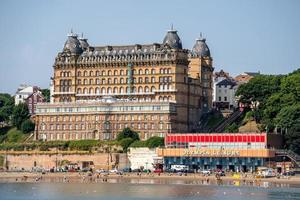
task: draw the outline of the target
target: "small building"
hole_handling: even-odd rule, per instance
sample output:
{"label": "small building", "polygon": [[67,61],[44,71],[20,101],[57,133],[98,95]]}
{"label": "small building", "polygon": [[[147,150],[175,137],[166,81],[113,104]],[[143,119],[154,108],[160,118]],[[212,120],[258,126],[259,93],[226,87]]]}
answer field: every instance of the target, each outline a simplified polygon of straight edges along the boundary
{"label": "small building", "polygon": [[23,84],[21,84],[17,90],[16,94],[15,95],[15,105],[17,105],[21,103],[26,103],[26,104],[28,107],[29,112],[31,115],[35,114],[36,106],[37,103],[45,102],[45,99],[41,92],[39,87],[35,86],[31,86]]}
{"label": "small building", "polygon": [[271,145],[269,139],[268,134],[264,133],[195,133],[177,134],[174,133],[166,135],[165,140],[165,148],[161,149],[157,149],[158,156],[164,157],[164,167],[169,170],[174,165],[184,165],[193,170],[205,169],[214,170],[220,169],[221,170],[229,170],[239,172],[241,171],[246,172],[248,171],[253,172],[259,167],[264,166],[270,158],[275,158],[275,153],[274,146],[267,148]]}
{"label": "small building", "polygon": [[233,79],[227,78],[223,80],[216,84],[215,96],[214,107],[221,110],[226,109],[232,110],[238,107],[238,105],[235,94],[237,90],[238,87],[236,83]]}
{"label": "small building", "polygon": [[131,169],[138,169],[149,170],[153,171],[155,168],[155,164],[157,163],[158,157],[158,156],[155,149],[143,148],[130,148],[129,150],[128,157],[130,164]]}
{"label": "small building", "polygon": [[35,114],[36,108],[37,103],[40,103],[45,102],[45,99],[41,92],[38,90],[36,91],[35,91],[30,95],[29,95],[25,101],[28,107],[28,108],[30,115],[31,115]]}

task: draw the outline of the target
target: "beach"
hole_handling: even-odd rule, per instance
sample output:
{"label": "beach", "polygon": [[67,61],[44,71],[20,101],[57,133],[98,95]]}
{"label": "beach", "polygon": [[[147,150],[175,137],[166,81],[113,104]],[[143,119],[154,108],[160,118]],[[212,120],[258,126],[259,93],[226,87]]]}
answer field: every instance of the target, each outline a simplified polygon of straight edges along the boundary
{"label": "beach", "polygon": [[245,185],[249,185],[258,186],[268,184],[291,185],[295,187],[300,187],[300,177],[299,175],[287,177],[275,178],[277,177],[265,178],[255,178],[251,176],[243,177],[238,178],[230,175],[220,177],[219,179],[212,175],[208,176],[204,176],[200,174],[184,174],[180,175],[176,174],[163,173],[159,174],[155,173],[125,173],[121,175],[113,174],[107,174],[103,175],[96,173],[73,172],[63,173],[47,173],[43,174],[41,173],[19,172],[0,172],[0,182],[3,183],[28,182],[28,183],[37,182],[51,182],[94,183],[100,182],[115,183],[138,183],[161,184],[169,183],[172,184],[208,184]]}

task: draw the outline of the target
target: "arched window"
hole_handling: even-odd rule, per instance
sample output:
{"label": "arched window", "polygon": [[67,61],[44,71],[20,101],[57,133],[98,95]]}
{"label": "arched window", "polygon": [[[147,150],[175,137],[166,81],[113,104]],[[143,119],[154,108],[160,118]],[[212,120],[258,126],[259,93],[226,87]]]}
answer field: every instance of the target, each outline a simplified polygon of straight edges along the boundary
{"label": "arched window", "polygon": [[96,84],[100,84],[100,81],[97,77],[96,80]]}
{"label": "arched window", "polygon": [[116,93],[114,94],[118,93],[118,88],[116,87],[114,87],[113,92],[114,93]]}
{"label": "arched window", "polygon": [[85,86],[87,83],[87,79],[83,79],[85,80],[83,82]]}
{"label": "arched window", "polygon": [[136,87],[133,87],[132,90],[133,93],[136,93]]}
{"label": "arched window", "polygon": [[163,74],[164,71],[161,67],[160,72],[160,74]]}
{"label": "arched window", "polygon": [[164,73],[167,74],[168,72],[168,70],[166,69],[164,69]]}
{"label": "arched window", "polygon": [[112,90],[109,86],[107,89],[107,93],[110,94],[112,93]]}
{"label": "arched window", "polygon": [[124,83],[124,79],[122,78],[120,78],[120,83],[123,84]]}
{"label": "arched window", "polygon": [[147,68],[145,71],[145,74],[149,74],[149,70]]}
{"label": "arched window", "polygon": [[171,74],[171,68],[168,68],[168,74]]}
{"label": "arched window", "polygon": [[106,91],[104,87],[101,88],[101,93],[104,94],[106,94]]}
{"label": "arched window", "polygon": [[87,88],[84,88],[83,91],[84,94],[87,94],[88,92]]}
{"label": "arched window", "polygon": [[151,88],[151,92],[154,92],[155,91],[155,87],[153,85]]}
{"label": "arched window", "polygon": [[84,71],[84,74],[82,75],[87,76],[87,71]]}
{"label": "arched window", "polygon": [[108,78],[108,84],[111,84],[111,78]]}
{"label": "arched window", "polygon": [[155,74],[155,69],[152,69],[151,72],[151,74]]}
{"label": "arched window", "polygon": [[132,71],[133,76],[134,75],[136,74],[136,70],[134,68]]}
{"label": "arched window", "polygon": [[118,83],[118,79],[116,78],[114,78],[114,84],[117,84]]}
{"label": "arched window", "polygon": [[81,94],[82,92],[81,88],[78,88],[77,90],[77,94]]}
{"label": "arched window", "polygon": [[81,71],[77,71],[79,72],[77,73],[78,77],[81,77]]}
{"label": "arched window", "polygon": [[149,92],[149,87],[147,86],[146,85],[145,90],[146,93]]}
{"label": "arched window", "polygon": [[112,76],[112,73],[110,69],[108,72],[109,77],[111,74]]}
{"label": "arched window", "polygon": [[114,70],[114,75],[118,75],[118,74],[117,70]]}
{"label": "arched window", "polygon": [[139,70],[138,74],[141,75],[139,74],[143,74],[142,69],[139,69]]}
{"label": "arched window", "polygon": [[151,77],[151,82],[154,83],[155,83],[155,77]]}
{"label": "arched window", "polygon": [[143,78],[141,77],[139,77],[139,83],[142,83],[143,82]]}
{"label": "arched window", "polygon": [[99,76],[100,75],[98,69],[96,72],[96,76]]}
{"label": "arched window", "polygon": [[143,92],[143,89],[140,85],[138,88],[138,92],[141,93]]}
{"label": "arched window", "polygon": [[172,100],[172,96],[168,96],[168,100],[171,101]]}
{"label": "arched window", "polygon": [[100,90],[97,86],[95,89],[95,94],[100,94]]}
{"label": "arched window", "polygon": [[89,94],[93,94],[93,88],[90,88],[89,90]]}
{"label": "arched window", "polygon": [[90,76],[93,76],[93,71],[90,71]]}
{"label": "arched window", "polygon": [[128,87],[126,87],[126,92],[129,93],[130,93],[130,88]]}
{"label": "arched window", "polygon": [[149,83],[149,77],[145,77],[145,83]]}
{"label": "arched window", "polygon": [[124,75],[124,70],[120,70],[120,75]]}
{"label": "arched window", "polygon": [[93,79],[90,79],[89,82],[89,84],[93,84]]}
{"label": "arched window", "polygon": [[103,77],[102,82],[102,84],[106,84],[106,81]]}
{"label": "arched window", "polygon": [[105,71],[103,69],[101,75],[102,73],[102,76],[106,75]]}
{"label": "arched window", "polygon": [[122,87],[120,87],[119,91],[122,95],[124,92],[124,88]]}
{"label": "arched window", "polygon": [[163,97],[161,96],[159,96],[159,101],[163,101]]}
{"label": "arched window", "polygon": [[168,101],[168,97],[164,97],[163,100],[164,101]]}

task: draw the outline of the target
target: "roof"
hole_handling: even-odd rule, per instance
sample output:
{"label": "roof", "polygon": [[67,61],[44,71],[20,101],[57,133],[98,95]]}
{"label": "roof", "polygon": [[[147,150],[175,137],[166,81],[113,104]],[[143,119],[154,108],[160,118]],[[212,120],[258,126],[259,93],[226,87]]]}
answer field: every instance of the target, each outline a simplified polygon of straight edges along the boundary
{"label": "roof", "polygon": [[168,45],[172,48],[178,49],[182,49],[182,44],[181,40],[178,35],[176,30],[172,30],[174,29],[170,30],[169,30],[163,40],[163,44],[167,44]]}
{"label": "roof", "polygon": [[204,38],[198,38],[196,41],[196,42],[192,49],[192,54],[196,56],[203,57],[209,57],[211,56],[209,48],[206,43],[206,39]]}
{"label": "roof", "polygon": [[234,80],[230,79],[225,79],[216,84],[216,85],[220,86],[219,85],[229,86],[228,85],[232,86],[232,87],[236,85],[236,82]]}

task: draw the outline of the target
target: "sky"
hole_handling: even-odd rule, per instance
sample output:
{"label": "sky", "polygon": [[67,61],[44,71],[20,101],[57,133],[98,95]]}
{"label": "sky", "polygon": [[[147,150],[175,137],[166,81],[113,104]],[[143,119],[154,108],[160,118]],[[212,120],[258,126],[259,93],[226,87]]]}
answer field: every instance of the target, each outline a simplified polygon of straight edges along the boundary
{"label": "sky", "polygon": [[84,34],[91,46],[104,45],[149,44],[162,41],[167,31],[172,24],[177,31],[183,43],[184,48],[191,49],[200,33],[205,37],[213,58],[215,71],[222,69],[234,76],[244,72],[255,72],[259,71],[264,74],[286,74],[300,67],[300,1],[296,0],[185,0],[115,0],[108,1],[94,0],[28,0],[24,1],[16,0],[0,0],[0,93],[7,93],[14,94],[18,86],[22,83],[36,85],[42,88],[48,88],[53,71],[53,65],[56,55],[61,51],[71,29],[78,34]]}

